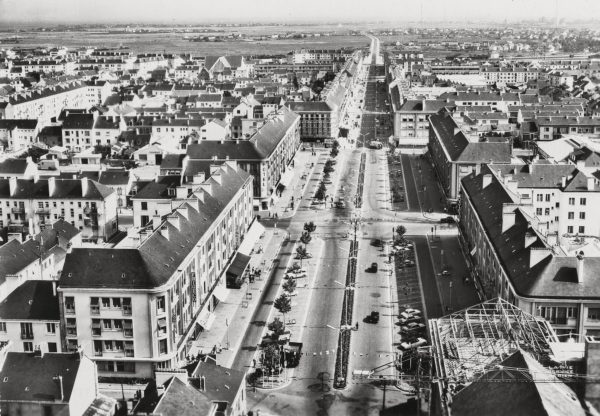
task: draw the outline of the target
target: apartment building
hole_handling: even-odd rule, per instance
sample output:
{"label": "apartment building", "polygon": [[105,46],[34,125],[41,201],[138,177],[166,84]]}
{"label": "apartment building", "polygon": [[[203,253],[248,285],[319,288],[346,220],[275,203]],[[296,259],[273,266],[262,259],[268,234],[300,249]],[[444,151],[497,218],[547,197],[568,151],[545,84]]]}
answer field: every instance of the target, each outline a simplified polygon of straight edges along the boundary
{"label": "apartment building", "polygon": [[110,188],[88,178],[76,179],[57,179],[53,177],[46,179],[35,178],[30,180],[13,178],[5,179],[0,179],[0,227],[8,226],[13,232],[27,232],[34,235],[51,223],[59,219],[63,219],[81,231],[83,240],[90,240],[107,239],[117,231],[117,202],[116,193]]}
{"label": "apartment building", "polygon": [[11,240],[0,246],[0,302],[26,281],[33,280],[57,280],[67,252],[72,247],[79,247],[81,243],[81,232],[76,228],[63,220],[58,220],[34,236],[29,236],[24,242],[20,236],[11,236]]}
{"label": "apartment building", "polygon": [[[563,184],[565,168],[558,167],[554,176],[540,181],[541,176],[550,172],[536,170],[542,166],[534,166],[531,174],[525,166],[515,173],[503,166],[492,165],[482,169],[481,173],[469,175],[461,181],[460,228],[471,257],[478,286],[487,299],[500,296],[532,315],[543,317],[550,322],[562,341],[567,341],[570,336],[583,340],[583,336],[600,337],[600,284],[597,271],[600,266],[600,252],[598,248],[597,220],[591,217],[589,201],[596,200],[597,186],[587,191],[588,183],[580,181],[580,174],[575,174]],[[585,227],[582,233],[578,235],[578,227]],[[574,234],[568,233],[571,226]],[[566,228],[567,233],[560,234]]]}
{"label": "apartment building", "polygon": [[571,117],[560,115],[554,117],[544,117],[536,118],[534,122],[537,128],[537,134],[534,138],[538,140],[555,140],[560,138],[564,135],[571,134],[592,134],[596,135],[600,134],[600,118],[588,117],[589,116]]}
{"label": "apartment building", "polygon": [[99,374],[139,377],[151,377],[155,368],[175,368],[187,358],[188,342],[211,325],[216,305],[227,295],[224,274],[253,218],[253,177],[233,163],[227,162],[207,180],[188,198],[164,218],[153,218],[152,226],[138,233],[133,233],[115,248],[74,249],[67,256],[58,287],[65,338],[64,347],[70,351],[81,346],[97,363]]}
{"label": "apartment building", "polygon": [[407,100],[401,107],[394,112],[394,137],[398,146],[413,146],[426,147],[429,141],[429,115],[436,114],[450,104],[443,100]]}
{"label": "apartment building", "polygon": [[121,133],[127,129],[125,122],[121,116],[100,116],[98,112],[84,113],[71,113],[66,110],[66,116],[63,121],[62,128],[62,132],[63,146],[73,152],[81,152],[88,149],[92,149],[97,145],[109,146],[117,142]]}
{"label": "apartment building", "polygon": [[485,78],[488,85],[492,85],[496,83],[512,84],[521,83],[526,83],[531,80],[537,80],[539,77],[540,70],[536,68],[518,67],[513,66],[509,67],[501,67],[485,66],[481,68],[480,74]]}
{"label": "apartment building", "polygon": [[70,82],[42,89],[18,93],[11,96],[5,101],[0,102],[0,119],[37,119],[40,124],[49,124],[51,117],[57,117],[63,108],[88,108],[87,85],[81,82]]}
{"label": "apartment building", "polygon": [[478,138],[468,138],[449,113],[445,112],[440,114],[430,115],[429,120],[429,142],[428,146],[436,174],[449,203],[456,203],[459,197],[460,183],[461,179],[472,173],[480,170],[482,165],[493,162],[498,163],[510,163],[512,150],[509,141],[499,142],[480,142]]}
{"label": "apartment building", "polygon": [[222,163],[228,160],[237,161],[240,167],[254,176],[254,185],[255,210],[266,214],[272,207],[277,196],[276,189],[279,185],[284,186],[289,177],[287,167],[300,145],[300,116],[285,107],[270,116],[260,128],[247,140],[203,141],[188,146],[187,154],[191,160],[208,161],[215,163]]}
{"label": "apartment building", "polygon": [[338,134],[337,128],[338,124],[337,119],[337,113],[326,101],[292,102],[291,101],[284,104],[291,110],[300,116],[300,140],[309,142],[322,141],[329,139],[336,139]]}
{"label": "apartment building", "polygon": [[60,326],[59,304],[56,289],[56,281],[27,280],[0,302],[0,343],[11,341],[13,352],[30,352],[39,351],[43,353],[51,353],[62,352]]}
{"label": "apartment building", "polygon": [[39,121],[36,119],[0,119],[0,146],[10,151],[24,150],[33,144],[37,142],[40,125]]}
{"label": "apartment building", "polygon": [[0,412],[5,415],[49,415],[82,416],[86,415],[111,416],[116,405],[116,400],[98,393],[97,372],[94,363],[87,357],[78,353],[45,353],[39,352],[35,354],[16,352],[8,352],[0,371],[0,380],[2,380],[2,394],[0,398]]}
{"label": "apartment building", "polygon": [[201,118],[165,118],[152,121],[152,131],[151,136],[152,140],[159,140],[165,144],[169,145],[173,148],[177,148],[180,141],[184,139],[194,132],[199,134],[201,127],[205,125],[206,121]]}
{"label": "apartment building", "polygon": [[444,100],[457,106],[490,106],[493,110],[506,112],[509,106],[521,105],[521,98],[519,94],[515,93],[501,93],[476,91],[474,92],[449,92],[441,94],[437,99]]}

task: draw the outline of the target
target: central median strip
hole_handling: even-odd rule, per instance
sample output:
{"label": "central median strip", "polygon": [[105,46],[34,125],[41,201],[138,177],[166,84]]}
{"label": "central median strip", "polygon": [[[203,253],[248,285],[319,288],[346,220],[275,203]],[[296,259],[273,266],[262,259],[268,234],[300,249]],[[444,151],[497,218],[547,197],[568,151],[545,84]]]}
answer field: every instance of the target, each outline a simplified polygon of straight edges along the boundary
{"label": "central median strip", "polygon": [[340,329],[336,357],[334,379],[334,388],[339,389],[346,388],[347,382],[348,364],[351,340],[352,318],[354,295],[354,290],[352,290],[355,284],[356,278],[358,243],[357,241],[351,241],[346,277],[344,296],[344,305],[342,312],[340,323]]}

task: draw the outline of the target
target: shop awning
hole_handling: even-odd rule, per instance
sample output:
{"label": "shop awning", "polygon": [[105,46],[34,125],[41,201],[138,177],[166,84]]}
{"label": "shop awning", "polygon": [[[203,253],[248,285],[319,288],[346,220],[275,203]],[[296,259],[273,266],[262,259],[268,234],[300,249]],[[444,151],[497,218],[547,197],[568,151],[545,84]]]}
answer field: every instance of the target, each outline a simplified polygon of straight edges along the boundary
{"label": "shop awning", "polygon": [[211,314],[207,307],[204,307],[199,314],[197,319],[196,322],[205,329],[206,329],[206,325],[210,315]]}
{"label": "shop awning", "polygon": [[251,252],[254,248],[265,230],[265,227],[261,225],[258,221],[254,221],[252,225],[244,235],[243,240],[238,248],[238,252],[249,256]]}
{"label": "shop awning", "polygon": [[229,289],[222,285],[219,285],[214,289],[213,294],[220,302],[225,301],[229,293]]}
{"label": "shop awning", "polygon": [[231,264],[226,272],[227,276],[242,277],[242,276],[248,265],[251,258],[250,256],[238,252],[235,257]]}

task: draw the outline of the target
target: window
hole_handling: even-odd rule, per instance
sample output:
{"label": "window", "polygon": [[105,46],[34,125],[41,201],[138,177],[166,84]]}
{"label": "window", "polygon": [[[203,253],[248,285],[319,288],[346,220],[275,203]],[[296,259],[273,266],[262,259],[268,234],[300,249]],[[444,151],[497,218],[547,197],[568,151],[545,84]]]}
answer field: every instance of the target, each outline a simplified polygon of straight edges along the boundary
{"label": "window", "polygon": [[157,304],[157,313],[164,313],[165,311],[165,297],[163,296],[159,296],[161,297],[157,297],[156,306]]}
{"label": "window", "polygon": [[574,219],[574,212],[568,212],[568,219],[570,220]]}
{"label": "window", "polygon": [[112,300],[114,309],[115,308],[121,308],[121,299],[119,298],[113,298]]}
{"label": "window", "polygon": [[148,209],[148,205],[147,202],[142,202],[141,204],[141,208],[142,210],[146,210]]}
{"label": "window", "polygon": [[21,339],[33,339],[33,327],[31,322],[23,322],[20,324],[21,328]]}
{"label": "window", "polygon": [[52,353],[56,353],[57,351],[57,343],[53,342],[48,342],[48,352]]}
{"label": "window", "polygon": [[568,203],[570,205],[575,205],[575,198],[569,198]]}
{"label": "window", "polygon": [[123,329],[123,325],[122,320],[117,319],[113,321],[113,326],[115,330],[121,330]]}
{"label": "window", "polygon": [[68,296],[66,297],[65,298],[65,308],[67,313],[71,313],[74,314],[75,312],[75,306],[74,297]]}
{"label": "window", "polygon": [[536,208],[536,214],[537,216],[541,216],[543,211],[542,208]]}
{"label": "window", "polygon": [[51,334],[55,334],[56,332],[56,324],[54,323],[47,323],[46,326],[47,330],[46,328],[47,333]]}
{"label": "window", "polygon": [[584,220],[585,220],[585,212],[580,212],[579,215],[579,219]]}
{"label": "window", "polygon": [[585,232],[585,226],[579,226],[578,229],[578,233],[580,234],[584,234]]}
{"label": "window", "polygon": [[550,198],[551,196],[550,194],[546,194],[545,198],[546,202],[550,202]]}
{"label": "window", "polygon": [[162,354],[167,354],[168,352],[168,340],[166,339],[163,339],[159,340],[159,353]]}
{"label": "window", "polygon": [[588,308],[588,312],[587,319],[589,320],[600,321],[600,308]]}
{"label": "window", "polygon": [[7,332],[6,325],[6,323],[4,322],[0,322],[0,332]]}
{"label": "window", "polygon": [[31,342],[23,342],[23,350],[26,352],[33,352],[33,343]]}
{"label": "window", "polygon": [[580,198],[580,205],[586,205],[586,198]]}
{"label": "window", "polygon": [[537,194],[537,200],[538,202],[542,202],[543,200],[543,194]]}
{"label": "window", "polygon": [[113,349],[113,341],[111,340],[104,340],[104,350],[108,351],[112,351]]}
{"label": "window", "polygon": [[123,341],[118,341],[118,340],[114,342],[114,347],[116,351],[123,351],[124,347],[124,345]]}
{"label": "window", "polygon": [[545,215],[548,216],[550,215],[550,210],[549,208],[545,208]]}
{"label": "window", "polygon": [[112,328],[112,321],[109,319],[104,319],[103,321],[103,325],[104,329],[109,330],[113,329]]}
{"label": "window", "polygon": [[567,233],[569,234],[573,234],[573,228],[574,230],[573,226],[568,226],[567,229]]}
{"label": "window", "polygon": [[105,308],[110,308],[110,298],[102,298],[102,307]]}

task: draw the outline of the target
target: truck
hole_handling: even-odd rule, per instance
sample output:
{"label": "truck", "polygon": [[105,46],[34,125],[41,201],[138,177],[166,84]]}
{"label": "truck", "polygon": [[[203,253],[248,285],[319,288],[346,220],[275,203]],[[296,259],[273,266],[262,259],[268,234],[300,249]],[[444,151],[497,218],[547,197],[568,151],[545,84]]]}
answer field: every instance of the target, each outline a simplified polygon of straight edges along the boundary
{"label": "truck", "polygon": [[382,144],[378,141],[374,140],[369,142],[369,147],[372,149],[380,149],[382,148]]}

